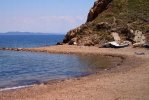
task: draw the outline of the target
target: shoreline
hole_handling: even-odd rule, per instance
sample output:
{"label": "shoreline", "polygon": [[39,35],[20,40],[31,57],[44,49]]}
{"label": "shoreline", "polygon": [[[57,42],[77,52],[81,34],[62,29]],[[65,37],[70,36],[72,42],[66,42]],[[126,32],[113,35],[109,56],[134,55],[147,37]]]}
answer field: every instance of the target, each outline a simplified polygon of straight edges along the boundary
{"label": "shoreline", "polygon": [[[62,46],[53,46],[34,48],[15,49],[11,51],[20,51],[39,52],[53,53],[64,54],[94,54],[105,55],[115,57],[119,57],[126,58],[122,64],[110,70],[106,70],[99,73],[93,74],[88,76],[76,78],[66,79],[62,80],[52,81],[31,87],[12,91],[6,91],[0,92],[0,100],[12,99],[14,100],[18,99],[25,100],[42,100],[42,97],[48,97],[43,100],[51,100],[60,99],[61,96],[61,98],[66,100],[70,100],[70,98],[66,98],[66,97],[70,97],[74,100],[76,100],[76,98],[81,98],[84,100],[86,99],[89,100],[94,98],[94,100],[95,100],[96,97],[107,98],[116,98],[115,96],[113,97],[112,93],[108,93],[109,92],[104,90],[103,91],[99,90],[98,91],[98,87],[94,87],[98,84],[100,86],[104,85],[104,82],[101,80],[106,80],[103,78],[112,77],[118,77],[116,78],[118,82],[118,79],[119,75],[127,74],[131,75],[131,71],[139,69],[143,66],[146,68],[145,64],[146,65],[149,64],[146,59],[149,59],[149,51],[145,49],[135,49],[130,47],[126,48],[119,49],[107,48],[87,47],[81,46],[72,46],[64,45]],[[88,97],[88,93],[90,93],[91,90],[95,92],[91,93],[95,96],[83,99],[81,95],[86,96]],[[82,89],[87,89],[87,91],[82,92],[79,94],[79,92],[75,92],[79,95],[74,94],[74,92],[73,91],[69,92],[69,87],[71,90],[78,91],[82,91]],[[136,100],[134,99],[139,97],[136,95],[132,97],[131,95],[127,94],[127,96],[125,97],[132,98],[131,100]],[[136,55],[135,52],[142,52],[146,54],[144,55]],[[122,93],[117,93],[121,96],[119,97],[122,98],[126,96],[124,95],[123,97]],[[91,83],[94,88],[92,89],[89,87]],[[77,85],[83,86],[77,89]],[[144,98],[149,98],[146,94]],[[119,84],[114,84],[118,86],[122,84],[123,83]],[[98,93],[99,92],[103,95],[97,95]],[[57,93],[52,95],[51,94],[52,92]],[[92,79],[96,81],[94,82],[92,83]],[[38,94],[42,94],[42,96],[38,96]],[[114,80],[110,79],[109,79],[110,82]],[[149,77],[147,76],[143,76],[147,78]],[[98,83],[99,80],[102,83]],[[65,92],[63,93],[59,92],[61,91]],[[88,83],[87,87],[83,87],[87,85]],[[70,87],[73,85],[75,87]],[[108,82],[105,84],[109,84]],[[87,93],[83,94],[85,93],[83,92],[87,92]],[[81,84],[84,83],[85,81],[85,84]],[[128,82],[127,85],[129,86]],[[149,94],[149,91],[145,91],[148,92]],[[127,87],[124,88],[127,89]],[[107,93],[108,95],[108,97],[107,97]]]}
{"label": "shoreline", "polygon": [[[87,54],[87,55],[89,54],[93,55],[93,54],[97,55],[95,54],[106,56],[116,56],[120,57],[127,56],[138,56],[133,53],[138,52],[141,50],[142,52],[142,50],[146,51],[149,49],[143,48],[136,48],[138,49],[130,47],[120,48],[101,48],[90,46],[92,47],[86,46],[81,46],[65,45],[56,45],[54,46],[49,46],[30,48],[0,48],[1,51],[16,51],[20,52],[18,51],[27,52],[41,52],[45,53],[58,54],[80,54],[78,55],[84,54],[82,55]],[[127,51],[132,50],[132,52],[129,52]],[[119,50],[122,50],[122,52],[119,52]]]}

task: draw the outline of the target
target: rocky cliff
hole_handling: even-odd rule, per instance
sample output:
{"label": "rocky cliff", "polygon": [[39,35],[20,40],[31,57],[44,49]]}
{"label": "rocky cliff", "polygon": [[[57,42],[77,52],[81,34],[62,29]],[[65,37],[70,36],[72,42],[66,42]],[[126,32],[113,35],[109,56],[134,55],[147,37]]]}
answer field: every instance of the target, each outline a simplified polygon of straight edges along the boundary
{"label": "rocky cliff", "polygon": [[149,31],[149,1],[147,0],[96,0],[94,4],[94,5],[89,12],[87,20],[85,24],[83,24],[75,29],[70,30],[66,35],[64,41],[63,39],[63,43],[73,44],[89,46],[99,46],[107,42],[115,40],[111,34],[113,32],[114,32],[118,33],[122,41],[127,40],[133,43],[137,42],[134,40],[135,36],[135,34],[140,34],[145,36],[145,41],[148,41],[149,39],[149,35],[148,37]]}

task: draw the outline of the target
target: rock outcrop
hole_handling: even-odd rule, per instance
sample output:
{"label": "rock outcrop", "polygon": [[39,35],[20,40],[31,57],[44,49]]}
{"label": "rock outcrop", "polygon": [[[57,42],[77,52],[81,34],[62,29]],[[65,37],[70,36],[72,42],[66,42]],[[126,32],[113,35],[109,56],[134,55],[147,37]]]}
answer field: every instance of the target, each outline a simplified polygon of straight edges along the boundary
{"label": "rock outcrop", "polygon": [[88,15],[87,22],[93,21],[96,17],[99,17],[97,16],[105,10],[109,8],[108,7],[110,3],[112,0],[97,0],[94,4],[94,5],[91,9]]}
{"label": "rock outcrop", "polygon": [[143,40],[144,43],[148,43],[149,39],[148,37],[149,29],[149,4],[148,0],[96,0],[88,15],[88,17],[86,23],[82,25],[75,29],[69,31],[65,37],[65,38],[63,41],[63,43],[67,43],[72,45],[76,45],[95,46],[99,46],[105,43],[110,41],[114,41],[114,37],[112,35],[113,32],[119,33],[118,34],[122,40],[122,41],[126,41],[125,40],[132,42],[130,43],[135,43],[139,41],[140,40],[136,41],[136,33],[138,36],[137,32],[139,32],[141,33],[140,42]]}

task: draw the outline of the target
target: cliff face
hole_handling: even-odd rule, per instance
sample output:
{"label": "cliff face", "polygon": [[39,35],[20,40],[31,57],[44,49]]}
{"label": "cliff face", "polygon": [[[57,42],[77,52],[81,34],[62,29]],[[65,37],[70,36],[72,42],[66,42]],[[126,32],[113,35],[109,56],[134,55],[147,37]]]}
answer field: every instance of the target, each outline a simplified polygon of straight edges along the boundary
{"label": "cliff face", "polygon": [[111,32],[117,32],[122,40],[127,40],[133,43],[135,42],[134,39],[135,35],[137,32],[142,33],[146,36],[146,41],[148,41],[149,40],[148,36],[149,30],[149,1],[147,0],[97,0],[94,4],[89,13],[88,16],[87,20],[85,24],[83,24],[77,28],[69,31],[65,37],[65,38],[62,43],[66,43],[73,44],[74,42],[78,45],[93,46],[98,46],[110,41],[113,41],[114,39],[111,34]]}
{"label": "cliff face", "polygon": [[112,0],[97,0],[94,4],[94,5],[91,9],[88,15],[87,22],[93,21],[96,17],[99,17],[97,16],[105,10],[109,8],[108,7]]}

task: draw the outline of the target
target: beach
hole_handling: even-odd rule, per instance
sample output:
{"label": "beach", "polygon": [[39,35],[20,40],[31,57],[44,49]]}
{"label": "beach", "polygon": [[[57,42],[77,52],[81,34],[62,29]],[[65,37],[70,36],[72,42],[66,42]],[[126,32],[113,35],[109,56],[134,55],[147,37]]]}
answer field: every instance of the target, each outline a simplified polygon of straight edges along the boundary
{"label": "beach", "polygon": [[18,51],[37,52],[55,53],[62,54],[88,54],[103,55],[115,57],[119,57],[124,60],[123,61],[123,62],[114,68],[110,69],[111,70],[106,70],[87,76],[81,77],[62,80],[49,81],[49,82],[37,85],[30,87],[20,89],[5,91],[0,92],[0,100],[148,100],[149,98],[149,65],[149,52],[147,49],[139,48],[135,49],[137,48],[128,47],[119,49],[109,48],[88,47],[84,46],[74,46],[64,45],[60,45],[58,46],[51,46],[34,48],[14,49],[7,49],[10,50]]}

